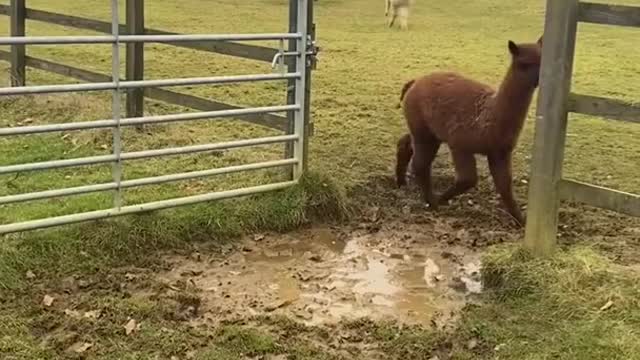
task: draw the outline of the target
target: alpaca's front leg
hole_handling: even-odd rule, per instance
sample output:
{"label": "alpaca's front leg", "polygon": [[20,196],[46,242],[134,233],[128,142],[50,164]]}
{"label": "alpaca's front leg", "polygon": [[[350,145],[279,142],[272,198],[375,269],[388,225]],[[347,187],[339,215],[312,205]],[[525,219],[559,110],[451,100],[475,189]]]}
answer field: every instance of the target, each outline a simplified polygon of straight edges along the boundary
{"label": "alpaca's front leg", "polygon": [[512,171],[511,166],[512,156],[511,152],[501,152],[499,153],[491,154],[488,158],[490,170],[494,181],[497,192],[499,193],[503,204],[509,213],[520,226],[524,226],[525,221],[517,204],[514,198],[512,184]]}

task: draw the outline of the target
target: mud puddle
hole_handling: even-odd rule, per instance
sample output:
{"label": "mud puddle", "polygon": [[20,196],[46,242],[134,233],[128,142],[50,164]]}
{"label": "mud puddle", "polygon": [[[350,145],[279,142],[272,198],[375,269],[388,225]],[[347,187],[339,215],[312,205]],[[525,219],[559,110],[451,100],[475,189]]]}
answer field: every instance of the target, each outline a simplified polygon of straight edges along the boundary
{"label": "mud puddle", "polygon": [[191,320],[198,323],[215,323],[224,320],[268,314],[280,314],[295,318],[309,325],[327,324],[366,317],[376,320],[395,320],[409,324],[444,326],[454,319],[457,312],[481,290],[479,270],[479,254],[465,247],[442,244],[433,238],[428,225],[402,225],[400,230],[391,226],[372,233],[363,228],[347,232],[323,228],[315,228],[283,235],[261,235],[245,239],[240,250],[225,258],[215,259],[171,258],[172,269],[160,275],[159,280],[167,285],[166,295],[182,291],[178,284],[185,284],[202,300],[199,313]]}

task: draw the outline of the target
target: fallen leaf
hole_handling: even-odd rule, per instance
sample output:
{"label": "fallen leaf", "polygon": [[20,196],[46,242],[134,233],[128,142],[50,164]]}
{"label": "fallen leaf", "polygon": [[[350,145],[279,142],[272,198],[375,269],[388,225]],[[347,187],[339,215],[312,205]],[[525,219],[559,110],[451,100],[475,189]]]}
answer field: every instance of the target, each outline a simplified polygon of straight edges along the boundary
{"label": "fallen leaf", "polygon": [[86,318],[91,319],[95,319],[99,318],[101,314],[101,310],[92,310],[94,311],[89,311],[84,313],[83,317]]}
{"label": "fallen leaf", "polygon": [[605,311],[612,307],[614,303],[612,302],[614,301],[609,300],[608,302],[603,305],[600,309],[600,311]]}
{"label": "fallen leaf", "polygon": [[45,295],[43,299],[42,304],[47,307],[50,307],[53,303],[55,299],[51,296],[49,295]]}
{"label": "fallen leaf", "polygon": [[478,344],[478,340],[476,339],[472,339],[468,342],[467,347],[469,350],[473,350],[473,349],[477,348]]}
{"label": "fallen leaf", "polygon": [[81,316],[79,312],[75,310],[65,309],[64,312],[65,315],[75,318],[79,318]]}
{"label": "fallen leaf", "polygon": [[504,343],[500,343],[502,344],[499,344],[494,347],[494,351],[499,351],[505,347],[507,345]]}
{"label": "fallen leaf", "polygon": [[194,252],[192,255],[191,253],[191,257],[194,261],[199,262],[201,261],[201,254],[198,252]]}
{"label": "fallen leaf", "polygon": [[26,272],[26,278],[28,279],[32,279],[36,278],[36,277],[35,273],[30,270]]}
{"label": "fallen leaf", "polygon": [[68,349],[68,351],[73,352],[80,354],[85,352],[94,346],[93,345],[92,343],[82,342],[78,342],[74,344]]}
{"label": "fallen leaf", "polygon": [[276,301],[271,304],[267,305],[264,310],[267,312],[272,312],[280,308],[290,305],[292,301],[290,300],[278,300],[280,301]]}
{"label": "fallen leaf", "polygon": [[140,327],[140,325],[134,320],[136,319],[130,319],[124,327],[125,329],[125,334],[127,335],[131,335],[134,331],[138,331]]}

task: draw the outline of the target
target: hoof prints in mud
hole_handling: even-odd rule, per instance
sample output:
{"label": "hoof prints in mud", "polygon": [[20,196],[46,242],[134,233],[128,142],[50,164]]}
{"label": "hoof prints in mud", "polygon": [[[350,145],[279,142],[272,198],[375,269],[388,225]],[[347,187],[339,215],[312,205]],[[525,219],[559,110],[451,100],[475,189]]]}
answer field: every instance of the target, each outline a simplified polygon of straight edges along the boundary
{"label": "hoof prints in mud", "polygon": [[431,236],[435,231],[432,227],[423,225],[390,224],[374,232],[358,230],[348,233],[341,233],[325,228],[304,230],[296,233],[247,239],[237,252],[225,258],[198,262],[188,258],[172,258],[172,270],[160,275],[160,280],[167,284],[167,296],[173,296],[182,289],[174,284],[188,282],[191,286],[191,292],[202,298],[201,315],[191,321],[198,323],[211,323],[266,314],[278,314],[293,317],[306,324],[317,325],[364,318],[379,320],[395,320],[408,324],[418,324],[442,327],[448,325],[473,294],[482,291],[479,279],[479,256],[465,247],[448,245]]}

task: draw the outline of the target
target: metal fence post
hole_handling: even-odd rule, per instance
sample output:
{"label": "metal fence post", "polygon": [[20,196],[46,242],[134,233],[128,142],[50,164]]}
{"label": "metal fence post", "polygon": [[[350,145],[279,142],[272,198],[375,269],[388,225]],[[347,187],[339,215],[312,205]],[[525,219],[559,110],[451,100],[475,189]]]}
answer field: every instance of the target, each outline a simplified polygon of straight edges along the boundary
{"label": "metal fence post", "polygon": [[[311,73],[315,66],[315,56],[309,56],[307,62],[307,69],[305,83],[305,98],[306,100],[304,110],[304,127],[303,150],[302,156],[303,162],[303,171],[307,171],[309,162],[308,159],[310,137],[312,136],[313,124],[311,120],[310,103],[311,105]],[[308,9],[307,12],[307,27],[311,43],[313,44],[316,39],[316,30],[314,20],[314,14],[313,9],[315,0],[307,2]]]}
{"label": "metal fence post", "polygon": [[[144,42],[128,43],[126,47],[126,79],[130,81],[135,80],[143,80],[144,76]],[[126,27],[128,35],[145,35],[144,14],[144,0],[126,0]],[[127,117],[142,117],[144,114],[144,89],[129,89],[127,92],[127,98],[126,111]]]}
{"label": "metal fence post", "polygon": [[[11,45],[11,86],[16,87],[25,86],[26,80],[26,45]],[[11,0],[10,5],[11,9],[10,18],[10,34],[12,37],[17,36],[25,36],[26,26],[26,0]]]}
{"label": "metal fence post", "polygon": [[294,180],[300,179],[304,171],[304,156],[306,111],[308,99],[306,97],[306,81],[308,76],[307,51],[309,42],[308,15],[308,6],[309,0],[297,0],[297,32],[302,35],[296,42],[296,49],[297,55],[295,58],[296,71],[301,76],[295,80],[295,102],[301,108],[294,112],[294,130],[298,138],[294,143],[293,154],[298,163],[294,168]]}
{"label": "metal fence post", "polygon": [[541,86],[538,101],[533,155],[529,193],[525,242],[525,246],[537,255],[546,255],[551,253],[556,245],[559,199],[559,183],[561,179],[567,123],[569,94],[570,92],[578,17],[578,0],[547,0],[541,72]]}
{"label": "metal fence post", "polygon": [[[297,33],[298,0],[289,0],[289,33]],[[296,98],[295,94],[296,82],[295,78],[287,81],[286,102],[289,105],[296,104]],[[286,134],[293,134],[295,130],[295,115],[292,111],[287,114],[287,130]],[[285,143],[285,151],[284,158],[292,158],[294,155],[294,143]],[[296,71],[296,59],[288,56],[286,59],[287,62],[288,72],[291,73]],[[296,52],[296,41],[290,40],[288,42],[288,52]],[[294,178],[294,169],[287,169],[287,178],[292,179]]]}

